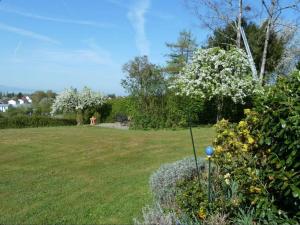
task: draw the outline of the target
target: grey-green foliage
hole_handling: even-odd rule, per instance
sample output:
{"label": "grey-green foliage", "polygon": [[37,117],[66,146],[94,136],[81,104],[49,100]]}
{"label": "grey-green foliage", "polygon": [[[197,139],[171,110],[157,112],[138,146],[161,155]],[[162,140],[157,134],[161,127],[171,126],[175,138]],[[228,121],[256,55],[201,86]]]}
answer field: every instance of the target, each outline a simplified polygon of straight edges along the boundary
{"label": "grey-green foliage", "polygon": [[[176,190],[176,185],[179,180],[189,179],[197,175],[196,165],[193,157],[189,157],[182,160],[176,161],[177,162],[162,165],[158,170],[151,175],[149,183],[150,183],[150,188],[153,194],[155,200],[159,203],[164,206],[172,206],[175,198]],[[199,168],[202,172],[205,168],[205,163],[203,158],[198,158],[198,162]]]}
{"label": "grey-green foliage", "polygon": [[148,206],[143,208],[142,212],[143,216],[142,220],[140,221],[136,219],[134,219],[134,224],[137,225],[171,225],[180,224],[174,212],[165,212],[159,204],[156,204],[152,207]]}

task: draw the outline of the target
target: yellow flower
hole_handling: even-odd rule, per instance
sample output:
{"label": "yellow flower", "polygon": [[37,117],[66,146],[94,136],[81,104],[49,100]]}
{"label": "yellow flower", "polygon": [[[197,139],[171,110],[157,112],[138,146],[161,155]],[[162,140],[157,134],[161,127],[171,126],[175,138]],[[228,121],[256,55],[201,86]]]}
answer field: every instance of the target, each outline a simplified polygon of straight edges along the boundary
{"label": "yellow flower", "polygon": [[247,152],[248,150],[248,145],[247,144],[243,144],[242,147],[242,151]]}
{"label": "yellow flower", "polygon": [[250,186],[250,188],[249,189],[251,193],[260,193],[261,192],[261,188],[256,187],[254,186]]}
{"label": "yellow flower", "polygon": [[246,127],[247,126],[247,122],[243,121],[240,121],[238,125],[240,127]]}
{"label": "yellow flower", "polygon": [[254,143],[254,139],[250,136],[248,136],[248,142],[249,144],[253,144]]}
{"label": "yellow flower", "polygon": [[245,115],[250,114],[251,110],[249,109],[244,109],[244,113]]}
{"label": "yellow flower", "polygon": [[222,147],[218,145],[217,147],[216,145],[215,151],[216,149],[216,153],[218,153],[222,152],[223,148],[222,150]]}
{"label": "yellow flower", "polygon": [[201,207],[198,213],[199,218],[202,220],[204,220],[206,217],[206,213],[205,209]]}

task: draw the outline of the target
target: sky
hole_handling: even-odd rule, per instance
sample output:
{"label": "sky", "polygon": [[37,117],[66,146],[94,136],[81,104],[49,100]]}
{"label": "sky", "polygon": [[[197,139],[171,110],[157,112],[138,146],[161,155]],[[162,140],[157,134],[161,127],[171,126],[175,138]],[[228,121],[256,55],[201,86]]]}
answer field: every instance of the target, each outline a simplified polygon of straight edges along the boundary
{"label": "sky", "polygon": [[106,94],[114,93],[118,95],[126,94],[119,82],[125,77],[122,71],[122,65],[137,56],[142,55],[148,55],[151,62],[162,65],[166,60],[167,49],[164,43],[176,41],[179,33],[182,29],[191,30],[200,45],[207,39],[208,31],[201,29],[196,18],[184,5],[184,0],[54,0],[50,1],[32,0],[0,0],[0,85],[16,87],[33,90],[46,90],[51,89],[58,92],[71,86],[80,89],[85,86]]}

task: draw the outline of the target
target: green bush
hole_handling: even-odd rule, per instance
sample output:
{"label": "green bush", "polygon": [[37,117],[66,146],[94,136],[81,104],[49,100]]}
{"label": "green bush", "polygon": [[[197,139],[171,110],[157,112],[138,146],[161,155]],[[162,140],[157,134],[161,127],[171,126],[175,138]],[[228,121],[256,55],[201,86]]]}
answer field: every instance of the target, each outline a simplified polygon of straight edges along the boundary
{"label": "green bush", "polygon": [[120,116],[121,115],[124,117],[130,117],[130,113],[131,109],[130,105],[130,98],[128,97],[116,97],[118,98],[113,98],[108,100],[99,110],[97,110],[99,113],[101,118],[100,119],[101,122],[121,122],[117,120]]}
{"label": "green bush", "polygon": [[9,106],[8,110],[2,114],[5,116],[10,117],[21,116],[25,116],[33,114],[34,111],[31,105],[23,105],[25,106],[21,105],[23,106],[15,107]]}
{"label": "green bush", "polygon": [[259,98],[253,111],[246,110],[247,118],[236,124],[231,124],[224,120],[220,121],[217,126],[217,137],[215,141],[215,162],[220,169],[220,178],[228,183],[233,182],[238,182],[238,189],[241,196],[239,199],[239,205],[243,208],[253,208],[256,219],[261,224],[296,224],[300,219],[300,151],[299,153],[300,141],[300,73],[297,72],[288,77],[284,77],[279,79],[275,86],[268,88],[263,96]]}
{"label": "green bush", "polygon": [[57,126],[61,126],[76,125],[76,120],[70,119],[60,119],[48,117],[36,116],[31,116],[33,117],[27,116],[14,116],[16,117],[12,117],[0,118],[0,129],[11,128],[16,128],[37,127],[44,127]]}
{"label": "green bush", "polygon": [[290,77],[283,77],[279,79],[275,87],[270,88],[266,94],[260,98],[255,110],[260,116],[260,120],[255,129],[259,129],[261,133],[259,144],[260,148],[265,151],[271,151],[268,155],[265,171],[265,176],[269,178],[266,183],[269,192],[271,193],[275,200],[274,204],[280,209],[286,212],[291,217],[297,217],[300,221],[300,133],[300,71],[296,71]]}

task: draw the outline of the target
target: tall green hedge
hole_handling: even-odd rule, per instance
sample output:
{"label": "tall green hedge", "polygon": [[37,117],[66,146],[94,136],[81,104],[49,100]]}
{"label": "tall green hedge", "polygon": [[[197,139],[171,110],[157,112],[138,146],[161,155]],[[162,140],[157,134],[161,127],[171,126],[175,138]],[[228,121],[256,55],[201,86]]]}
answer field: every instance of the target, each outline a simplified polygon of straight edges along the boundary
{"label": "tall green hedge", "polygon": [[42,127],[61,126],[76,125],[76,120],[72,119],[61,119],[48,117],[38,116],[31,116],[33,117],[27,116],[17,116],[13,117],[10,117],[0,118],[0,129],[12,128],[16,128],[37,127]]}

